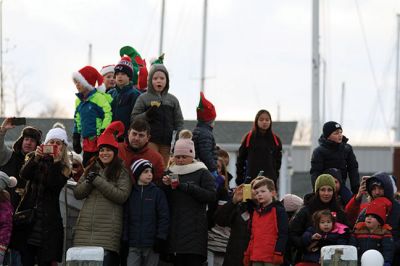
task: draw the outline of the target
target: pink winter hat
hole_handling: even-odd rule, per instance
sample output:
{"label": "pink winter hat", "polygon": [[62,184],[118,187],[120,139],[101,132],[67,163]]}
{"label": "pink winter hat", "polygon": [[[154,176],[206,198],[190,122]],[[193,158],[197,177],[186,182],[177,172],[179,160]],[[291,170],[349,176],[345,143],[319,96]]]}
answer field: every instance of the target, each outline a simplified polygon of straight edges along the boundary
{"label": "pink winter hat", "polygon": [[174,156],[184,155],[186,156],[195,157],[195,150],[193,141],[190,139],[182,138],[177,141],[174,148]]}

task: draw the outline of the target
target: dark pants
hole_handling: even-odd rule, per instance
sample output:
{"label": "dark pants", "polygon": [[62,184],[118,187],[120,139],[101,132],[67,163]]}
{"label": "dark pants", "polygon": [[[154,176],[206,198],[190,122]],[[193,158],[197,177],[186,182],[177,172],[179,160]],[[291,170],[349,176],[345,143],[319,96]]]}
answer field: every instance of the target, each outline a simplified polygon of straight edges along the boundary
{"label": "dark pants", "polygon": [[206,259],[205,257],[197,254],[176,254],[175,259],[174,266],[188,266],[186,265],[195,266],[203,266]]}
{"label": "dark pants", "polygon": [[44,261],[43,258],[44,253],[43,255],[41,248],[39,247],[27,244],[20,252],[21,256],[21,261],[23,266],[33,266],[37,263],[38,266],[51,266],[53,262],[49,261]]}
{"label": "dark pants", "polygon": [[119,258],[118,253],[112,251],[106,250],[105,250],[103,262],[103,266],[118,266],[119,264]]}

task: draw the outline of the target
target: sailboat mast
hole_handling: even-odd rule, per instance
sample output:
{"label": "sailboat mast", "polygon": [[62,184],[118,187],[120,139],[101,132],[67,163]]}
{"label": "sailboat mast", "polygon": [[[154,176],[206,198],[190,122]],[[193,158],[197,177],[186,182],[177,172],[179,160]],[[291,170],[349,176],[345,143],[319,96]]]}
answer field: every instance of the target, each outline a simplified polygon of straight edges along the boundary
{"label": "sailboat mast", "polygon": [[311,148],[314,149],[318,144],[318,140],[320,129],[320,115],[319,117],[320,109],[320,96],[319,92],[320,80],[320,66],[319,43],[319,0],[313,0],[312,13],[312,60],[312,89],[311,93],[312,101],[312,117],[311,121],[312,125],[311,136]]}
{"label": "sailboat mast", "polygon": [[400,57],[399,59],[400,53],[400,16],[398,13],[397,16],[397,43],[396,56],[396,60],[395,91],[395,119],[394,123],[395,135],[395,142],[400,142],[400,82],[399,78],[400,66],[399,67],[400,61],[399,63]]}
{"label": "sailboat mast", "polygon": [[161,55],[163,52],[163,47],[164,29],[165,11],[165,0],[162,0],[161,17],[160,35],[159,51],[159,55]]}
{"label": "sailboat mast", "polygon": [[202,44],[201,63],[201,82],[200,89],[203,93],[204,92],[205,80],[205,74],[206,54],[206,43],[207,23],[207,10],[208,0],[204,0],[203,22],[203,33]]}

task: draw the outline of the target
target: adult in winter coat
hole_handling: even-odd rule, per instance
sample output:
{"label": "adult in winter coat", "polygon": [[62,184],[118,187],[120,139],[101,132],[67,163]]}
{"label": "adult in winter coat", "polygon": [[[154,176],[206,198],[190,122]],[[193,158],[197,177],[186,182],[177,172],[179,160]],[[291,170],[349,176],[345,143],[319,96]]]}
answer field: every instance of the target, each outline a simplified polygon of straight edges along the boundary
{"label": "adult in winter coat", "polygon": [[361,222],[365,220],[365,213],[367,209],[368,203],[362,203],[363,194],[368,194],[370,199],[373,200],[383,197],[391,201],[392,205],[388,214],[386,222],[388,224],[392,227],[392,232],[394,247],[394,252],[393,265],[400,265],[400,203],[394,199],[393,181],[391,176],[385,173],[379,172],[370,177],[363,177],[358,193],[352,197],[346,206],[345,211],[350,223]]}
{"label": "adult in winter coat", "polygon": [[323,171],[323,174],[329,174],[334,178],[336,186],[335,192],[336,196],[337,199],[343,209],[345,208],[347,204],[350,200],[352,198],[353,194],[350,190],[343,182],[343,181],[340,170],[335,168],[330,168]]}
{"label": "adult in winter coat", "polygon": [[331,175],[325,174],[321,174],[317,179],[315,183],[315,193],[312,197],[292,218],[289,224],[289,237],[291,242],[297,250],[296,261],[302,260],[302,255],[307,247],[303,244],[302,237],[303,233],[311,226],[313,225],[312,216],[316,211],[327,209],[335,213],[337,222],[348,225],[348,222],[345,214],[337,200],[334,192],[336,187],[334,179]]}
{"label": "adult in winter coat", "polygon": [[117,136],[123,135],[124,129],[122,122],[118,121],[111,123],[98,139],[99,158],[93,161],[85,171],[74,190],[74,194],[77,199],[85,199],[84,203],[77,221],[73,246],[99,246],[104,248],[105,252],[103,265],[118,265],[119,261],[120,240],[122,235],[123,219],[123,204],[128,199],[131,189],[132,184],[128,172],[121,161],[118,157],[118,143],[114,136],[114,132],[117,132]]}
{"label": "adult in winter coat", "polygon": [[29,181],[25,194],[19,206],[18,211],[34,209],[35,213],[32,223],[28,225],[22,225],[14,228],[12,237],[15,245],[20,251],[22,264],[25,266],[35,265],[36,260],[38,265],[46,265],[50,266],[55,261],[61,262],[63,250],[63,224],[60,210],[59,197],[61,191],[67,181],[71,172],[70,162],[67,153],[67,146],[68,144],[67,135],[64,129],[58,127],[50,130],[47,134],[44,143],[52,146],[54,151],[44,150],[42,146],[37,146],[36,151],[27,155],[27,160],[20,172],[20,177]]}
{"label": "adult in winter coat", "polygon": [[9,117],[4,119],[0,127],[0,170],[6,173],[7,175],[16,177],[18,181],[17,186],[11,189],[7,189],[10,194],[11,198],[11,202],[15,210],[21,198],[20,195],[22,193],[16,193],[21,191],[25,188],[26,182],[19,177],[19,173],[21,168],[25,162],[25,155],[35,150],[37,146],[41,144],[42,132],[34,127],[28,126],[23,129],[20,136],[13,145],[12,149],[5,145],[5,136],[8,131],[14,129],[16,125],[13,125],[13,118]]}
{"label": "adult in winter coat", "polygon": [[318,176],[323,173],[324,170],[330,168],[338,168],[341,172],[341,176],[343,180],[343,184],[345,184],[348,176],[350,180],[351,190],[354,195],[358,192],[359,184],[358,162],[354,153],[351,145],[347,143],[348,139],[342,135],[342,129],[341,125],[333,121],[329,121],[324,124],[323,129],[323,133],[319,139],[319,146],[314,149],[311,160],[311,168],[310,170],[312,187],[314,187],[315,181]]}
{"label": "adult in winter coat", "polygon": [[169,92],[169,75],[165,66],[160,62],[152,65],[148,77],[148,87],[147,91],[139,96],[132,111],[131,118],[131,122],[137,118],[144,118],[150,123],[151,131],[151,136],[149,146],[159,152],[163,157],[165,166],[168,165],[170,153],[171,143],[174,131],[180,131],[183,127],[183,118],[182,113],[178,99]]}
{"label": "adult in winter coat", "polygon": [[[192,139],[179,139],[176,143],[174,150],[174,157],[175,165],[169,168],[171,175],[163,177],[164,188],[166,192],[170,210],[170,221],[169,248],[169,253],[175,254],[174,266],[179,266],[190,265],[197,266],[202,266],[207,256],[207,241],[208,235],[206,209],[208,204],[214,202],[216,198],[216,192],[213,177],[203,163],[195,161],[195,151]],[[179,182],[175,179],[172,183],[170,176],[178,174]]]}
{"label": "adult in winter coat", "polygon": [[266,110],[260,110],[256,115],[252,130],[247,134],[245,136],[240,147],[236,165],[237,176],[236,181],[238,185],[244,182],[246,177],[253,179],[257,176],[260,171],[264,171],[263,175],[273,180],[276,186],[278,181],[279,173],[281,165],[282,153],[282,144],[280,139],[272,131],[272,121],[270,113]]}
{"label": "adult in winter coat", "polygon": [[246,214],[252,213],[252,208],[250,211],[248,207],[249,205],[245,202],[242,203],[243,185],[242,186],[237,187],[231,202],[229,202],[222,206],[216,211],[215,216],[215,223],[221,226],[227,226],[231,228],[231,232],[226,249],[224,259],[223,266],[242,266],[243,262],[244,252],[246,251],[250,238],[251,231],[250,230],[250,218],[248,214],[248,219],[243,219],[242,214]]}

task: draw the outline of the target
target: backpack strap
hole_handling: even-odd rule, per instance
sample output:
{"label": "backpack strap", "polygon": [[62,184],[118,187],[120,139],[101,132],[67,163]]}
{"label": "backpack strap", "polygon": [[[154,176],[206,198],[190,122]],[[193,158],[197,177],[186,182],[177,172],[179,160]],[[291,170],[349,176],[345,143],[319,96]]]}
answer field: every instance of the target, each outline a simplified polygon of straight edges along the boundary
{"label": "backpack strap", "polygon": [[250,130],[247,135],[245,141],[245,147],[248,148],[250,144],[250,140],[252,135],[252,130]]}
{"label": "backpack strap", "polygon": [[[248,148],[250,144],[250,140],[252,135],[252,131],[249,131],[249,132],[246,137],[245,142],[245,147]],[[278,137],[272,132],[272,133],[276,147],[277,146],[278,148],[279,144]]]}
{"label": "backpack strap", "polygon": [[279,142],[277,137],[272,131],[272,133],[274,140],[276,146],[278,147],[279,146]]}

